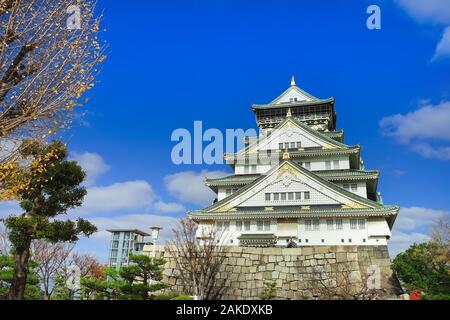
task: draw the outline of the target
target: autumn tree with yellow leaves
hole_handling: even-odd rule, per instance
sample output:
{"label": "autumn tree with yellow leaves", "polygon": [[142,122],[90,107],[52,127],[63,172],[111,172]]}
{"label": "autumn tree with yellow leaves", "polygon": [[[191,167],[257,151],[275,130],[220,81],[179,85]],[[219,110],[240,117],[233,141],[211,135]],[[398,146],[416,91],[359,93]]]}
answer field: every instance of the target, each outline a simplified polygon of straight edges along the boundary
{"label": "autumn tree with yellow leaves", "polygon": [[41,141],[60,129],[68,127],[76,114],[80,114],[75,110],[85,101],[81,100],[84,92],[92,87],[98,66],[104,59],[104,45],[99,44],[98,36],[100,16],[96,15],[95,0],[0,0],[0,163],[19,155],[18,148],[24,139],[34,139]]}
{"label": "autumn tree with yellow leaves", "polygon": [[61,242],[76,242],[80,235],[89,236],[98,229],[88,221],[80,218],[76,221],[58,219],[59,215],[65,214],[67,210],[81,205],[86,192],[85,188],[81,185],[86,175],[75,161],[67,161],[67,147],[60,142],[55,141],[48,145],[31,141],[24,141],[19,149],[21,161],[10,161],[0,165],[0,198],[18,200],[23,211],[21,215],[14,215],[2,220],[8,230],[8,236],[12,246],[14,269],[13,279],[8,298],[15,300],[23,299],[28,275],[31,244],[33,240],[42,239],[52,243]]}

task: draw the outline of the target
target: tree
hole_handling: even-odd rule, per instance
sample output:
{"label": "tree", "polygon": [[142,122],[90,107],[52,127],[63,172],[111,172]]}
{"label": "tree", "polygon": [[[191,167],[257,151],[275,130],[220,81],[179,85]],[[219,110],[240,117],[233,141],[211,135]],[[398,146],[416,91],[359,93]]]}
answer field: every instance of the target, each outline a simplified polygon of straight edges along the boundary
{"label": "tree", "polygon": [[104,59],[104,45],[99,45],[98,38],[100,17],[95,16],[95,0],[79,0],[75,2],[67,0],[1,0],[0,5],[0,146],[0,162],[11,159],[23,139],[33,139],[42,140],[59,129],[68,127],[74,115],[74,109],[82,104],[81,98],[84,92],[92,87],[98,66]]}
{"label": "tree", "polygon": [[58,271],[55,278],[53,289],[55,293],[52,299],[59,300],[72,300],[78,297],[81,289],[69,289],[66,284],[69,277],[69,266],[77,266],[80,271],[80,280],[84,277],[98,280],[99,281],[106,281],[105,266],[98,262],[96,258],[89,254],[83,254],[74,252],[65,260],[62,267]]}
{"label": "tree", "polygon": [[431,237],[434,242],[439,243],[443,245],[448,245],[450,241],[450,215],[448,214],[443,217],[439,219],[432,225],[431,230]]}
{"label": "tree", "polygon": [[[8,293],[11,286],[12,285],[14,269],[13,270],[14,263],[12,257],[9,255],[0,255],[0,300],[4,300],[8,298]],[[28,275],[26,285],[24,292],[24,300],[36,300],[41,299],[39,284],[39,277],[35,269],[36,265],[35,261],[30,261],[28,268]]]}
{"label": "tree", "polygon": [[39,276],[43,291],[43,297],[46,301],[50,299],[55,287],[56,278],[63,272],[63,268],[73,249],[73,244],[61,242],[51,243],[45,240],[39,239],[33,241],[32,245],[33,259],[37,265],[36,269]]}
{"label": "tree", "polygon": [[180,224],[178,228],[173,229],[174,236],[174,240],[170,241],[166,249],[175,263],[180,278],[187,292],[202,300],[216,300],[221,298],[225,289],[226,276],[220,279],[217,278],[226,257],[226,247],[221,244],[219,240],[220,238],[214,230],[206,230],[205,238],[204,236],[201,241],[197,238],[197,225],[194,221],[181,219]]}
{"label": "tree", "polygon": [[97,230],[95,226],[86,220],[80,218],[76,221],[68,220],[57,220],[58,216],[66,213],[70,209],[81,205],[86,192],[85,188],[81,186],[86,174],[76,162],[67,160],[67,151],[66,146],[56,140],[48,145],[34,142],[30,143],[25,140],[20,151],[23,158],[28,160],[25,164],[17,162],[7,167],[0,165],[0,193],[19,200],[24,213],[4,219],[4,223],[9,232],[9,239],[13,248],[14,270],[13,280],[10,292],[10,299],[23,299],[25,286],[27,278],[31,244],[33,240],[42,239],[54,243],[61,241],[66,242],[75,242],[81,234],[89,236]]}
{"label": "tree", "polygon": [[420,290],[429,296],[438,295],[445,296],[450,300],[450,265],[449,261],[450,254],[448,245],[444,245],[434,241],[430,241],[426,243],[415,244],[410,247],[404,252],[397,255],[392,264],[392,269],[396,272],[402,283],[408,290]]}
{"label": "tree", "polygon": [[118,271],[114,268],[109,268],[105,269],[106,280],[92,276],[83,277],[81,282],[82,284],[82,299],[88,299],[137,300],[149,300],[155,298],[150,294],[168,287],[166,284],[160,282],[162,279],[162,266],[167,262],[161,258],[154,258],[144,255],[130,255],[130,264],[127,266],[122,266]]}

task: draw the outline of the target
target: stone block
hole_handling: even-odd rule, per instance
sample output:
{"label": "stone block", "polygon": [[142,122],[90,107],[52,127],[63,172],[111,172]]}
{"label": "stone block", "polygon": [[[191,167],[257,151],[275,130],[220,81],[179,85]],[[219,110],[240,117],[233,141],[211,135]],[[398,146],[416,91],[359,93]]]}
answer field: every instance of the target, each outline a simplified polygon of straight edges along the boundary
{"label": "stone block", "polygon": [[278,278],[280,273],[277,271],[273,271],[272,274],[272,279],[277,279]]}
{"label": "stone block", "polygon": [[258,272],[264,272],[266,268],[264,265],[260,265],[259,267],[258,265]]}
{"label": "stone block", "polygon": [[315,252],[314,251],[313,247],[306,247],[302,248],[302,251],[303,255],[308,256],[306,255],[311,255]]}

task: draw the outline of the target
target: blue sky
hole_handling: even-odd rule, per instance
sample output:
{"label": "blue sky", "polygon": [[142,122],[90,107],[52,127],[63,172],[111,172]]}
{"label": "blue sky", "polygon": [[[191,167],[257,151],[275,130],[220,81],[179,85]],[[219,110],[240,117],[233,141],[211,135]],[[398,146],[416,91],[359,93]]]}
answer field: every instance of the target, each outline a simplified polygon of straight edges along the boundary
{"label": "blue sky", "polygon": [[[88,173],[86,206],[71,213],[70,217],[81,216],[92,219],[103,230],[89,240],[83,239],[78,246],[80,250],[89,251],[105,261],[108,247],[107,227],[136,227],[145,230],[151,225],[163,225],[162,239],[167,239],[171,225],[189,209],[199,208],[211,202],[211,192],[202,184],[203,176],[221,176],[230,169],[223,165],[173,165],[169,154],[175,143],[170,141],[171,132],[178,128],[192,129],[194,120],[202,120],[204,128],[256,128],[250,104],[269,102],[287,88],[292,74],[296,76],[297,85],[319,98],[335,97],[339,128],[345,128],[346,144],[361,144],[366,168],[382,170],[379,188],[386,203],[402,206],[390,246],[394,254],[413,242],[426,240],[429,224],[434,220],[449,213],[448,186],[450,175],[450,130],[446,124],[450,122],[450,7],[447,0],[321,1],[154,1],[136,0],[132,2],[99,1],[99,7],[104,10],[103,39],[108,42],[108,56],[86,108],[87,114],[83,121],[72,129],[67,140],[72,157],[80,162]],[[371,3],[381,7],[381,30],[370,30],[366,28],[367,8]],[[16,210],[13,202],[0,206],[0,216]]]}

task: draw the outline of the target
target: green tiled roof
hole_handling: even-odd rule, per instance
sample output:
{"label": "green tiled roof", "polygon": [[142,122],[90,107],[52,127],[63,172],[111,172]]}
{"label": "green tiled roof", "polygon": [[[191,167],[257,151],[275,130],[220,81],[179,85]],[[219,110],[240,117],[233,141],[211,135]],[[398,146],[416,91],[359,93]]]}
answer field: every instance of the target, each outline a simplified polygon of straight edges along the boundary
{"label": "green tiled roof", "polygon": [[339,187],[332,182],[326,180],[315,173],[308,170],[302,167],[298,164],[290,160],[287,160],[282,162],[279,166],[270,170],[267,175],[263,175],[259,177],[252,182],[242,187],[237,191],[228,197],[223,199],[204,209],[204,211],[208,211],[210,212],[219,207],[241,195],[242,193],[251,188],[264,178],[280,168],[283,164],[288,163],[297,168],[301,172],[313,179],[317,179],[326,186],[331,189],[337,192],[345,195],[352,199],[365,204],[371,207],[376,208],[383,208],[384,206],[376,202],[369,199],[364,198],[358,195]]}
{"label": "green tiled roof", "polygon": [[191,218],[201,220],[207,220],[214,219],[212,220],[231,219],[251,219],[256,217],[271,218],[304,218],[317,217],[319,216],[324,218],[329,217],[335,217],[339,216],[346,217],[354,217],[395,216],[400,208],[395,205],[393,206],[381,206],[377,208],[349,209],[309,209],[305,210],[298,206],[298,209],[279,209],[276,211],[267,211],[261,210],[249,211],[214,212],[208,212],[204,210],[191,211],[187,213]]}
{"label": "green tiled roof", "polygon": [[[313,172],[324,179],[333,181],[350,180],[378,179],[379,175],[379,170],[364,171],[366,170],[325,170],[323,171],[319,171]],[[224,177],[211,179],[206,179],[205,184],[210,187],[215,186],[243,186],[247,184],[252,182],[261,176],[260,174],[240,174],[238,175],[232,175]]]}
{"label": "green tiled roof", "polygon": [[275,104],[271,103],[267,104],[253,104],[252,107],[253,110],[270,109],[292,107],[290,108],[296,107],[318,105],[327,103],[334,102],[334,98],[329,98],[327,99],[319,99],[311,101],[302,101],[285,103]]}

